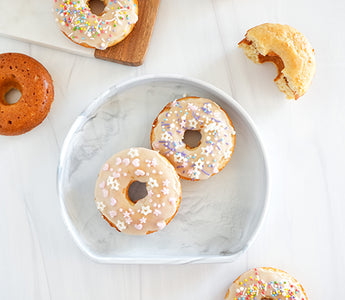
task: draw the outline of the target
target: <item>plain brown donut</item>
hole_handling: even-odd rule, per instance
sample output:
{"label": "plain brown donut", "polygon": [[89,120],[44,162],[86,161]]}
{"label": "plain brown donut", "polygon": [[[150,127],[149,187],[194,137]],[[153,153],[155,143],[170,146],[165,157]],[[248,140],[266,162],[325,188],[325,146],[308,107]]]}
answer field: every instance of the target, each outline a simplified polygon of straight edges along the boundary
{"label": "plain brown donut", "polygon": [[[0,55],[0,134],[9,136],[22,134],[32,129],[40,124],[45,118],[50,110],[54,97],[54,90],[52,78],[44,66],[34,59],[26,55],[18,53],[5,53]],[[12,89],[18,89],[21,93],[21,97],[15,104],[8,104],[5,99],[5,95]]]}

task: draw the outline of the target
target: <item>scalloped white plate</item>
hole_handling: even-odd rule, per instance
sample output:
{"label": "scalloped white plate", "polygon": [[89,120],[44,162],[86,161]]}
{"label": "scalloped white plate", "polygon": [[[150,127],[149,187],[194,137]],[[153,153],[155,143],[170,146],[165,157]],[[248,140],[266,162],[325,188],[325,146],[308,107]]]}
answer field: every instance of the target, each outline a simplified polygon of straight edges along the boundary
{"label": "scalloped white plate", "polygon": [[[191,263],[231,262],[247,249],[254,239],[264,218],[268,200],[268,168],[262,144],[255,125],[243,108],[227,94],[207,83],[177,75],[150,75],[130,80],[112,87],[96,99],[77,119],[68,133],[62,148],[58,169],[58,191],[64,220],[69,230],[80,249],[96,261],[106,263],[172,263],[176,264]],[[230,162],[220,173],[205,181],[195,182],[182,180],[182,199],[178,213],[164,230],[147,236],[131,236],[119,233],[102,219],[94,203],[94,184],[101,165],[113,154],[123,149],[135,146],[150,147],[150,137],[151,125],[156,116],[167,103],[185,95],[209,98],[218,103],[229,114],[237,133],[235,150]]]}

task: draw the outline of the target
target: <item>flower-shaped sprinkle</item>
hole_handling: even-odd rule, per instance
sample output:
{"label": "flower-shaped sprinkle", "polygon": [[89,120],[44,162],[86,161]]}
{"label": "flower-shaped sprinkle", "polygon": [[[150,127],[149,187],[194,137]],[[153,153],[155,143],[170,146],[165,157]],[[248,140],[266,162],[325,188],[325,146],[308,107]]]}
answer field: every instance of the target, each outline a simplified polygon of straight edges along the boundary
{"label": "flower-shaped sprinkle", "polygon": [[109,186],[110,185],[112,190],[119,190],[119,183],[114,177],[110,176],[108,176],[107,181],[107,186]]}
{"label": "flower-shaped sprinkle", "polygon": [[159,216],[161,213],[161,211],[157,209],[155,209],[153,213],[155,216]]}
{"label": "flower-shaped sprinkle", "polygon": [[195,166],[194,167],[199,170],[203,168],[204,164],[204,163],[200,158],[199,160],[195,162]]}
{"label": "flower-shaped sprinkle", "polygon": [[125,223],[122,221],[118,220],[115,225],[116,225],[117,229],[120,231],[124,230],[125,228],[126,230],[126,226]]}
{"label": "flower-shaped sprinkle", "polygon": [[123,214],[123,215],[125,218],[129,218],[130,217],[130,213],[127,211],[126,210]]}
{"label": "flower-shaped sprinkle", "polygon": [[102,213],[105,207],[105,204],[102,202],[97,202],[97,209],[101,211]]}
{"label": "flower-shaped sprinkle", "polygon": [[214,122],[210,122],[212,123],[207,124],[205,128],[205,132],[214,131],[218,129],[217,124]]}
{"label": "flower-shaped sprinkle", "polygon": [[173,140],[171,135],[167,132],[164,132],[161,137],[162,140],[165,141],[172,141]]}
{"label": "flower-shaped sprinkle", "polygon": [[209,146],[203,147],[201,148],[202,152],[200,153],[203,155],[209,156],[209,155],[212,151],[212,146],[208,145]]}
{"label": "flower-shaped sprinkle", "polygon": [[151,213],[152,213],[152,209],[151,211],[150,206],[142,206],[141,213],[145,215],[145,216]]}
{"label": "flower-shaped sprinkle", "polygon": [[151,188],[158,187],[158,185],[157,180],[153,179],[154,178],[149,178],[148,184]]}
{"label": "flower-shaped sprinkle", "polygon": [[191,103],[188,103],[188,109],[189,109],[193,111],[197,110],[199,108],[197,106]]}
{"label": "flower-shaped sprinkle", "polygon": [[132,223],[132,219],[129,217],[124,219],[126,220],[125,221],[128,225]]}
{"label": "flower-shaped sprinkle", "polygon": [[187,160],[186,157],[183,156],[181,152],[176,152],[174,156],[175,157],[175,161],[179,163],[182,163],[186,161]]}
{"label": "flower-shaped sprinkle", "polygon": [[168,195],[169,193],[169,189],[165,187],[160,191],[165,195]]}
{"label": "flower-shaped sprinkle", "polygon": [[190,127],[195,128],[196,127],[198,123],[197,120],[193,119],[188,121],[190,122],[189,123]]}
{"label": "flower-shaped sprinkle", "polygon": [[138,150],[134,148],[130,148],[130,152],[129,150],[128,155],[132,158],[137,157],[135,156],[139,156],[138,151]]}

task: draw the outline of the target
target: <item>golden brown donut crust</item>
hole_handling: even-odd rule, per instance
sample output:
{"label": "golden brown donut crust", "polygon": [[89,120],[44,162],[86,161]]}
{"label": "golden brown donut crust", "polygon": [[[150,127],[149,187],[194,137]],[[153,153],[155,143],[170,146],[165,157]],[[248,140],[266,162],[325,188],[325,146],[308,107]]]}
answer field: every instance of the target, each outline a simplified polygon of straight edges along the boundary
{"label": "golden brown donut crust", "polygon": [[297,100],[300,97],[308,90],[315,72],[316,66],[314,50],[304,35],[292,27],[288,25],[265,23],[252,28],[247,31],[245,38],[239,43],[239,47],[243,49],[248,58],[257,63],[262,63],[268,61],[272,62],[277,66],[278,74],[275,81],[279,89],[286,94],[287,98],[293,98]]}
{"label": "golden brown donut crust", "polygon": [[[46,69],[36,60],[26,55],[18,53],[5,53],[0,55],[0,134],[9,136],[22,134],[32,129],[40,124],[45,118],[50,110],[54,97],[54,90],[52,78]],[[12,89],[18,89],[21,93],[21,97],[15,104],[8,104],[5,99],[5,95]]]}

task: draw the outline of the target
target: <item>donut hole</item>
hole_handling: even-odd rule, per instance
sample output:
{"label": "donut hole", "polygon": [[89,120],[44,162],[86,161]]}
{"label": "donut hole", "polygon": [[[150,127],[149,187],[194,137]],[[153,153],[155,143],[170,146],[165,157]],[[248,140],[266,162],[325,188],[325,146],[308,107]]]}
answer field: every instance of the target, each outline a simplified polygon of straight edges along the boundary
{"label": "donut hole", "polygon": [[200,145],[202,136],[199,130],[186,130],[182,141],[186,144],[187,147],[192,149],[197,147]]}
{"label": "donut hole", "polygon": [[134,181],[129,186],[127,190],[127,197],[130,201],[134,203],[134,204],[141,199],[145,198],[148,194],[146,186],[146,182]]}
{"label": "donut hole", "polygon": [[6,103],[10,105],[14,104],[18,102],[22,95],[19,89],[15,88],[11,88],[8,92],[7,91],[4,97]]}
{"label": "donut hole", "polygon": [[92,13],[98,16],[101,16],[103,13],[106,5],[105,1],[99,0],[89,0],[87,3]]}

